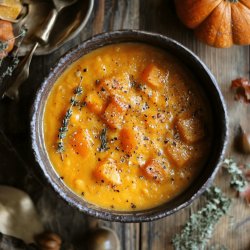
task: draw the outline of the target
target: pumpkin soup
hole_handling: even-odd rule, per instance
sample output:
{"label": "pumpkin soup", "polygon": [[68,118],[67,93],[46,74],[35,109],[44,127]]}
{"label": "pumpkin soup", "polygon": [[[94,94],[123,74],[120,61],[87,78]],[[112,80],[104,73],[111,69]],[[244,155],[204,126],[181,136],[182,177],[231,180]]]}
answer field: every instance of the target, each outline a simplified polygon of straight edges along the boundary
{"label": "pumpkin soup", "polygon": [[208,156],[211,144],[211,112],[208,106],[208,102],[200,88],[198,82],[179,60],[162,50],[145,44],[135,43],[121,43],[100,48],[85,55],[70,66],[57,80],[51,91],[46,104],[44,115],[44,136],[46,148],[51,162],[62,181],[71,189],[85,200],[103,208],[126,211],[147,209],[163,204],[181,193],[190,185],[201,169]]}

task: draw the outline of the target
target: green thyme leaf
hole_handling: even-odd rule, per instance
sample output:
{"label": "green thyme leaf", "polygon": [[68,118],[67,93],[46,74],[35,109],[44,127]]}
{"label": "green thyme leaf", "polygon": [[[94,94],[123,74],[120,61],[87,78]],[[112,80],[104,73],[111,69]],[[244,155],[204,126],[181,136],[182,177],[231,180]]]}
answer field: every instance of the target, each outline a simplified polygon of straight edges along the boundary
{"label": "green thyme leaf", "polygon": [[107,144],[108,146],[107,137],[107,128],[105,128],[101,131],[100,138],[99,136],[101,143],[99,150],[100,151],[107,151],[108,149]]}
{"label": "green thyme leaf", "polygon": [[208,242],[212,236],[215,226],[221,217],[226,214],[231,204],[231,200],[225,196],[219,188],[215,187],[212,187],[206,191],[205,195],[207,199],[206,205],[196,213],[192,214],[181,232],[181,233],[176,235],[172,241],[175,250],[205,250]]}
{"label": "green thyme leaf", "polygon": [[73,114],[72,107],[69,107],[71,108],[67,110],[65,116],[66,119],[68,120],[72,115]]}
{"label": "green thyme leaf", "polygon": [[8,42],[6,42],[0,41],[0,52],[5,50],[8,46]]}
{"label": "green thyme leaf", "polygon": [[70,101],[71,105],[76,106],[80,106],[80,102],[73,97],[72,97]]}
{"label": "green thyme leaf", "polygon": [[75,95],[79,95],[82,94],[83,91],[82,86],[81,88],[80,86],[76,88],[74,92]]}
{"label": "green thyme leaf", "polygon": [[0,59],[0,63],[1,69],[0,82],[2,82],[6,76],[12,76],[13,73],[19,63],[18,53],[22,42],[27,32],[27,29],[23,26],[22,26],[19,31],[18,35],[15,37],[7,41],[0,41],[0,52],[5,50],[8,46],[8,42],[12,40],[16,39],[16,41],[15,45],[16,49],[12,50],[14,51],[9,59],[9,60],[3,68],[2,66],[4,58]]}
{"label": "green thyme leaf", "polygon": [[66,132],[68,131],[68,128],[64,126],[60,128],[59,131],[59,132],[63,132],[61,133]]}
{"label": "green thyme leaf", "polygon": [[64,139],[66,136],[66,132],[60,132],[59,135],[59,139]]}
{"label": "green thyme leaf", "polygon": [[59,131],[60,133],[63,128],[64,130],[67,129],[68,131],[68,128],[67,128],[69,124],[69,120],[70,116],[69,118],[65,113],[65,117],[63,118],[62,125],[63,127],[59,129]]}
{"label": "green thyme leaf", "polygon": [[0,77],[0,81],[4,81],[2,80],[7,76],[12,76],[12,75],[14,71],[18,65],[19,62],[19,58],[18,57],[14,57],[11,62],[7,67],[3,73],[2,73]]}
{"label": "green thyme leaf", "polygon": [[63,142],[58,142],[57,149],[58,154],[59,153],[63,153],[64,151],[64,147]]}
{"label": "green thyme leaf", "polygon": [[74,91],[74,95],[70,100],[70,106],[68,110],[67,110],[63,119],[62,120],[62,124],[60,128],[59,127],[59,132],[58,136],[59,140],[57,144],[57,152],[61,154],[61,159],[63,160],[63,156],[62,154],[65,150],[64,145],[64,140],[67,134],[69,125],[70,119],[73,113],[73,107],[75,106],[80,102],[76,99],[77,97],[78,96],[83,93],[83,88],[81,87],[82,81],[83,78],[78,73],[80,80],[80,81],[78,85]]}
{"label": "green thyme leaf", "polygon": [[230,159],[225,159],[223,163],[223,166],[227,171],[230,174],[231,178],[230,183],[231,187],[235,189],[237,191],[241,192],[246,188],[247,184],[247,180],[246,180],[242,171],[238,166],[236,162],[234,160]]}

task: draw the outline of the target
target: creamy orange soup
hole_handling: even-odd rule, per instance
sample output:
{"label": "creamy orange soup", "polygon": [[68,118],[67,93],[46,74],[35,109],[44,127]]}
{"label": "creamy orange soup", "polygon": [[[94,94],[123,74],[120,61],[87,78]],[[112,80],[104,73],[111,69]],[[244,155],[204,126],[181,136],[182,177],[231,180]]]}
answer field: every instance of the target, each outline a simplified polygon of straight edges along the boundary
{"label": "creamy orange soup", "polygon": [[207,101],[192,75],[181,62],[169,54],[159,49],[147,45],[134,43],[122,43],[103,47],[84,56],[70,66],[58,79],[52,89],[46,105],[44,116],[44,137],[48,155],[52,164],[62,181],[83,199],[98,206],[109,209],[131,211],[151,208],[165,203],[184,191],[198,174],[208,155],[210,147],[211,129],[211,116]]}

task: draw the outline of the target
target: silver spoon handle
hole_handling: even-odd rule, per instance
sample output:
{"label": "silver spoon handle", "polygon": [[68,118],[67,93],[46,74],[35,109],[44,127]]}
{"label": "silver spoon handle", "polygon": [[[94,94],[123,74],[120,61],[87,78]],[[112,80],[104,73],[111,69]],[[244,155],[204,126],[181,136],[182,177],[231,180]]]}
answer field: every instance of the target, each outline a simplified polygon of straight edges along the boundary
{"label": "silver spoon handle", "polygon": [[36,42],[33,46],[29,53],[23,58],[16,69],[16,74],[15,72],[13,82],[10,88],[5,91],[4,96],[8,96],[10,99],[15,100],[17,101],[19,98],[19,88],[22,83],[29,78],[29,68],[31,60],[36,49],[38,45],[38,42]]}
{"label": "silver spoon handle", "polygon": [[54,7],[49,13],[49,14],[42,25],[41,28],[36,31],[34,35],[35,35],[36,39],[42,44],[46,44],[48,42],[49,36],[56,20],[58,13],[58,12]]}

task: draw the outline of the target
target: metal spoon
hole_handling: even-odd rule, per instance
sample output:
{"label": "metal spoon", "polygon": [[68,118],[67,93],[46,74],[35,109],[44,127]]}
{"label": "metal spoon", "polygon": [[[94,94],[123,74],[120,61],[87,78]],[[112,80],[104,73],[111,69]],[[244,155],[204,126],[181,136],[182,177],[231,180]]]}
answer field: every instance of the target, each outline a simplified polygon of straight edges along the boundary
{"label": "metal spoon", "polygon": [[49,38],[49,36],[53,27],[57,17],[61,10],[65,8],[74,4],[77,0],[53,0],[54,7],[50,12],[48,16],[41,27],[34,35],[36,41],[30,51],[23,59],[18,66],[14,73],[11,86],[4,92],[3,97],[7,96],[11,99],[17,101],[19,100],[19,88],[24,81],[28,79],[29,75],[29,68],[31,60],[35,51],[39,44],[44,45],[48,42]]}

